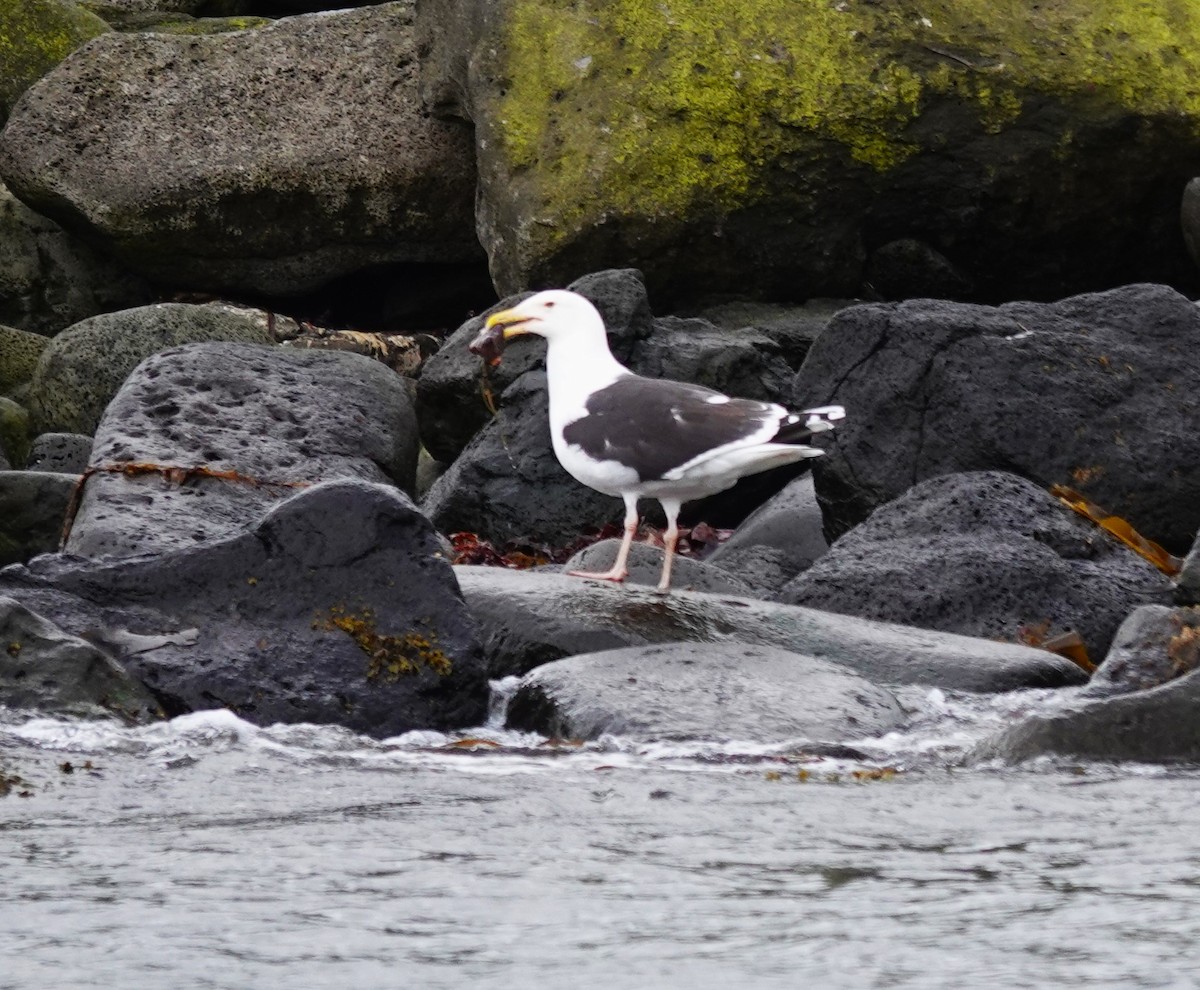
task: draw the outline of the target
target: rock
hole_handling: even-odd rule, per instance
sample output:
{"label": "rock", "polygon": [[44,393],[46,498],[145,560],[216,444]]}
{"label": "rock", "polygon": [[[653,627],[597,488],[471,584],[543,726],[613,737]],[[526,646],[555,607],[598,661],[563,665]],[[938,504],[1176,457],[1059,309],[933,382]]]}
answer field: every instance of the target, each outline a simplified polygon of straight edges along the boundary
{"label": "rock", "polygon": [[1073,629],[1080,634],[1092,659],[1103,657],[1119,624],[1132,609],[1144,604],[1171,600],[1170,580],[1144,559],[1026,479],[1000,472],[973,472],[928,479],[879,509],[866,521],[840,538],[825,556],[786,585],[775,598],[786,603],[961,634],[1018,641],[1023,634],[1043,638]]}
{"label": "rock", "polygon": [[925,297],[951,299],[967,298],[972,294],[973,284],[942,254],[925,242],[912,238],[903,238],[888,243],[875,250],[868,259],[864,275],[868,286],[885,299],[895,300]]}
{"label": "rock", "polygon": [[1181,226],[1188,252],[1194,263],[1200,266],[1200,178],[1192,178],[1185,187],[1181,205]]}
{"label": "rock", "polygon": [[560,575],[461,565],[455,569],[468,608],[478,624],[489,669],[493,677],[524,673],[539,665],[573,655],[623,647],[680,642],[718,644],[733,641],[790,650],[844,666],[879,684],[928,684],[956,690],[988,692],[1079,684],[1087,678],[1077,666],[1053,654],[1025,647],[842,616],[810,609],[733,597],[681,591],[665,596],[633,586],[616,587]]}
{"label": "rock", "polygon": [[422,111],[417,95],[412,0],[283,20],[265,28],[201,37],[109,33],[31,88],[0,139],[0,174],[22,200],[66,227],[102,244],[134,271],[171,285],[244,295],[281,295],[307,292],[359,268],[397,262],[458,263],[480,258],[473,213],[475,178],[470,132],[462,123],[433,120]]}
{"label": "rock", "polygon": [[1193,605],[1200,604],[1200,537],[1199,535],[1185,558],[1176,581],[1175,601],[1179,605]]}
{"label": "rock", "polygon": [[417,447],[415,417],[405,381],[377,362],[349,353],[214,343],[168,349],[146,360],[134,371],[108,409],[95,438],[89,479],[65,549],[81,556],[102,557],[161,552],[225,537],[242,529],[295,488],[338,477],[396,484],[410,492],[415,482]]}
{"label": "rock", "polygon": [[87,641],[68,634],[43,617],[24,607],[12,598],[0,597],[0,704],[10,709],[31,710],[43,715],[57,715],[81,718],[118,717],[129,723],[146,723],[162,717],[161,710],[146,689],[109,656]]}
{"label": "rock", "polygon": [[[807,569],[829,549],[823,534],[821,511],[816,499],[812,474],[806,472],[753,512],[706,561],[759,587],[777,591],[791,578]],[[766,548],[777,553],[768,559],[757,553],[747,553],[754,548]],[[767,569],[765,573],[760,569],[764,564]]]}
{"label": "rock", "polygon": [[249,319],[197,305],[166,303],[92,317],[57,335],[43,353],[29,387],[28,403],[36,432],[66,432],[94,434],[104,411],[126,379],[143,359],[172,346],[203,341],[272,344],[271,336]]}
{"label": "rock", "polygon": [[498,415],[486,425],[444,474],[437,479],[422,502],[422,509],[440,532],[470,531],[493,541],[528,540],[563,547],[578,538],[586,529],[620,521],[624,513],[622,501],[587,488],[568,475],[554,456],[551,445],[544,371],[525,373],[498,397]]}
{"label": "rock", "polygon": [[1134,610],[1121,625],[1103,662],[1094,673],[1083,693],[1089,695],[1108,695],[1152,688],[1190,673],[1200,665],[1200,610],[1194,607],[1174,609],[1159,605],[1147,605]]}
{"label": "rock", "polygon": [[1057,711],[1030,716],[979,745],[972,754],[973,761],[1000,760],[1013,764],[1044,756],[1059,756],[1079,759],[1152,763],[1200,762],[1200,722],[1195,715],[1200,706],[1200,674],[1193,673],[1154,688],[1072,706]]}
{"label": "rock", "polygon": [[0,571],[0,592],[37,609],[72,634],[86,634],[114,654],[152,690],[169,714],[224,706],[254,724],[310,722],[340,725],[382,738],[413,729],[453,729],[479,724],[485,716],[488,690],[473,625],[429,524],[400,490],[353,478],[317,484],[273,506],[257,524],[227,538],[160,554],[104,562],[52,555]]}
{"label": "rock", "polygon": [[31,85],[80,46],[109,30],[103,20],[69,0],[0,0],[0,22],[5,26],[0,35],[0,127],[4,124],[19,96]]}
{"label": "rock", "polygon": [[22,405],[8,398],[0,396],[0,449],[13,464],[25,464],[30,444],[29,414]]}
{"label": "rock", "polygon": [[1048,304],[1017,302],[993,308],[925,300],[854,307],[838,314],[815,345],[795,382],[794,394],[811,402],[837,402],[852,411],[813,470],[829,533],[838,536],[920,480],[957,471],[998,469],[1020,474],[1044,486],[1067,484],[1175,553],[1190,545],[1200,523],[1200,397],[1200,310],[1190,300],[1163,285],[1134,285]]}
{"label": "rock", "polygon": [[[0,183],[0,321],[37,334],[53,335],[71,325],[96,314],[137,306],[152,301],[154,294],[145,281],[132,275],[103,254],[64,231],[62,227],[27,207]],[[0,353],[7,351],[14,341],[0,328]],[[0,391],[4,389],[5,360],[0,360]]]}
{"label": "rock", "polygon": [[40,356],[50,342],[48,338],[39,334],[5,326],[0,326],[0,396],[5,396],[20,392],[32,378]]}
{"label": "rock", "polygon": [[78,476],[88,469],[93,443],[92,437],[84,434],[60,433],[46,433],[34,439],[27,463],[28,470],[71,474]]}
{"label": "rock", "polygon": [[[1067,0],[1011,13],[982,3],[947,5],[931,13],[912,3],[798,4],[769,2],[672,5],[669,17],[656,6],[583,0],[568,11],[534,0],[456,0],[420,5],[423,95],[434,109],[473,121],[479,167],[479,230],[499,292],[564,283],[573,273],[627,262],[644,270],[655,298],[664,302],[710,295],[787,299],[857,294],[869,247],[918,237],[975,285],[979,298],[1048,298],[1113,284],[1119,275],[1196,285],[1178,230],[1179,193],[1200,152],[1194,80],[1200,71],[1200,24],[1126,0],[1099,7],[1090,0]],[[1088,45],[1046,45],[1047,38],[1088,38]]]}
{"label": "rock", "polygon": [[798,370],[813,343],[836,313],[849,306],[856,304],[858,300],[822,299],[810,299],[799,305],[761,302],[741,300],[702,307],[692,314],[727,330],[738,330],[749,327],[771,339],[779,348],[782,356],[793,370]]}
{"label": "rock", "polygon": [[[755,597],[754,586],[704,561],[676,554],[672,571],[672,590],[684,589],[719,594]],[[627,583],[654,587],[658,584],[663,564],[663,549],[643,542],[635,542],[632,546],[628,562],[629,572]],[[562,568],[565,573],[573,570],[606,571],[613,565],[621,540],[607,539],[593,544],[573,555]]]}
{"label": "rock", "polygon": [[66,514],[79,477],[61,473],[33,470],[20,471],[4,470],[0,472],[0,566],[26,561],[36,555],[57,550],[61,542]]}
{"label": "rock", "polygon": [[[480,361],[466,351],[466,342],[483,323],[479,317],[462,327],[427,365],[417,388],[423,440],[433,455],[443,461],[459,453],[458,442],[482,421],[483,427],[431,490],[423,505],[441,531],[466,530],[500,542],[517,539],[562,546],[573,542],[581,533],[623,518],[621,500],[585,489],[560,467],[551,446],[544,380],[544,341],[506,348],[500,367],[488,375],[500,410],[494,419],[486,410],[479,389]],[[777,345],[763,333],[728,331],[699,320],[653,319],[637,272],[621,270],[596,273],[569,286],[592,300],[604,315],[615,355],[640,375],[693,382],[747,398],[778,399],[790,375]],[[703,519],[719,526],[742,518],[755,506],[775,493],[798,469],[793,466],[746,480],[737,488],[688,506],[684,523]],[[662,518],[655,503],[649,518]]]}
{"label": "rock", "polygon": [[678,643],[611,650],[581,655],[543,665],[524,677],[508,707],[507,726],[565,739],[594,739],[607,733],[643,739],[753,740],[770,743],[802,738],[818,741],[840,741],[880,735],[899,726],[904,716],[895,696],[837,665],[774,647],[747,645],[731,641],[718,644]]}

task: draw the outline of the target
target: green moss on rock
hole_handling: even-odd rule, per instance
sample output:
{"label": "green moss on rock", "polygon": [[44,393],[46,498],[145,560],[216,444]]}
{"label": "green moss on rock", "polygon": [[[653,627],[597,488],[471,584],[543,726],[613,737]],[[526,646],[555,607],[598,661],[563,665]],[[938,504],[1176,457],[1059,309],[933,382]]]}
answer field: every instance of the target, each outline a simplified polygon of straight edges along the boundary
{"label": "green moss on rock", "polygon": [[26,384],[31,380],[41,354],[50,342],[48,337],[27,331],[0,325],[0,395],[9,395]]}
{"label": "green moss on rock", "polygon": [[1200,129],[1200,4],[1143,0],[1074,0],[1033,6],[1016,0],[891,0],[883,4],[824,0],[585,0],[511,0],[497,66],[500,91],[493,135],[512,174],[536,168],[550,242],[603,215],[663,216],[683,212],[727,213],[764,197],[764,173],[781,161],[803,163],[828,157],[831,146],[844,148],[846,164],[884,173],[903,163],[923,147],[911,131],[925,111],[948,96],[974,107],[980,130],[993,135],[1016,123],[1030,94],[1052,94],[1064,103],[1142,116],[1182,116]]}
{"label": "green moss on rock", "polygon": [[0,0],[0,124],[6,119],[14,102],[29,86],[84,43],[109,30],[108,25],[99,17],[66,0]]}

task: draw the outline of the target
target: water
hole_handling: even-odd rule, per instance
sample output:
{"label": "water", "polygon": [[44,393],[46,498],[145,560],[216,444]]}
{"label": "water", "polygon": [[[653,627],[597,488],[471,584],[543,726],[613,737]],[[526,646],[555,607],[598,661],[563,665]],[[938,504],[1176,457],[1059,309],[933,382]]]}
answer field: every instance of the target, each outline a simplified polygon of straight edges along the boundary
{"label": "water", "polygon": [[797,747],[699,743],[641,744],[616,738],[577,748],[488,727],[455,737],[419,732],[381,743],[325,726],[255,728],[223,712],[201,713],[143,729],[6,716],[0,719],[0,760],[27,781],[32,796],[0,798],[0,988],[495,987],[741,988],[1194,987],[1200,979],[1200,842],[1197,771],[1123,766],[962,767],[958,759],[974,740],[1022,709],[1055,702],[1041,694],[959,699],[934,692],[906,696],[914,716],[911,731],[860,743],[867,759],[815,759]]}

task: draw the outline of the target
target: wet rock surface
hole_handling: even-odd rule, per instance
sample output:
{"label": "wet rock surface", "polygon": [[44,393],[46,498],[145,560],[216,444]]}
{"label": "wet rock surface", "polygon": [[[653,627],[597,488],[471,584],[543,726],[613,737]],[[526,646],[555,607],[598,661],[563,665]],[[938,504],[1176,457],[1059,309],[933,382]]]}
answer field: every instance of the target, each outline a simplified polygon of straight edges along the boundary
{"label": "wet rock surface", "polygon": [[[676,554],[673,562],[671,586],[673,590],[685,590],[753,597],[754,589],[750,584],[706,561]],[[664,549],[634,540],[628,560],[629,575],[625,583],[655,587],[660,579],[664,556]],[[615,561],[620,543],[620,539],[607,539],[591,545],[570,558],[561,568],[564,574],[572,570],[607,571]]]}
{"label": "wet rock surface", "polygon": [[971,472],[928,479],[876,510],[868,520],[841,537],[824,557],[789,583],[774,597],[779,601],[881,620],[1010,641],[1045,639],[1071,630],[1080,634],[1094,663],[1104,656],[1120,623],[1130,611],[1144,604],[1171,600],[1171,581],[1155,567],[1029,480],[1000,472]]}
{"label": "wet rock surface", "polygon": [[830,534],[839,535],[920,480],[953,472],[995,469],[1020,474],[1044,486],[1065,483],[1131,524],[1142,534],[1179,554],[1191,545],[1200,522],[1200,438],[1194,427],[1200,413],[1200,311],[1191,300],[1162,285],[1134,285],[1050,303],[1010,303],[994,308],[927,300],[855,307],[840,312],[814,347],[794,384],[797,398],[844,404],[851,412],[827,455],[813,467]]}
{"label": "wet rock surface", "polygon": [[0,470],[0,565],[23,562],[39,554],[56,551],[61,543],[67,511],[79,481],[78,476],[65,473],[34,470]]}
{"label": "wet rock surface", "polygon": [[558,575],[461,566],[454,569],[469,609],[479,626],[481,641],[491,677],[523,674],[541,664],[583,653],[628,646],[683,642],[719,644],[733,640],[801,652],[851,669],[877,684],[926,684],[966,691],[993,692],[1028,687],[1054,687],[1081,683],[1087,678],[1078,667],[1063,658],[1031,648],[837,615],[805,608],[733,597],[682,591],[665,596],[633,586],[619,587]]}
{"label": "wet rock surface", "polygon": [[70,633],[94,638],[150,689],[169,714],[223,706],[257,724],[302,722],[335,723],[381,738],[415,728],[449,728],[477,724],[486,713],[487,685],[473,625],[433,530],[404,494],[388,486],[344,479],[316,486],[281,503],[241,534],[177,551],[102,563],[55,555],[0,572],[0,592],[38,611]]}
{"label": "wet rock surface", "polygon": [[1200,666],[1200,608],[1171,608],[1160,605],[1147,605],[1133,611],[1121,625],[1103,662],[1094,673],[1084,694],[1102,696],[1151,688],[1186,675]]}
{"label": "wet rock surface", "polygon": [[340,476],[414,487],[417,453],[415,418],[405,381],[379,363],[348,353],[208,343],[168,349],[148,359],[133,372],[109,407],[95,438],[90,475],[65,549],[92,558],[166,551],[224,537],[239,530],[298,488]]}
{"label": "wet rock surface", "polygon": [[683,643],[636,647],[585,654],[543,665],[524,677],[508,707],[507,725],[561,739],[594,739],[606,733],[650,739],[751,739],[772,742],[801,738],[818,741],[840,741],[878,735],[895,728],[904,719],[901,707],[889,692],[834,664],[778,648],[729,641],[718,644]]}
{"label": "wet rock surface", "polygon": [[94,718],[115,716],[127,722],[146,722],[163,716],[158,704],[144,687],[107,654],[80,637],[71,635],[12,598],[0,595],[0,703],[10,708],[35,710],[44,714]]}

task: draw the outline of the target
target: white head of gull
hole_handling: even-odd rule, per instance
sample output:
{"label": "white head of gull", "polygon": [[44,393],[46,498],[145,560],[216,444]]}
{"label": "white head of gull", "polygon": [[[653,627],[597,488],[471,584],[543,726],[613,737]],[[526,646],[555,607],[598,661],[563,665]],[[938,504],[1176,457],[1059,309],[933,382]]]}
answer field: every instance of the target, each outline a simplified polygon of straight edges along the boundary
{"label": "white head of gull", "polygon": [[611,354],[602,317],[590,301],[573,291],[551,290],[537,293],[516,306],[491,315],[470,349],[495,364],[507,340],[530,333],[546,338],[550,426],[555,454],[566,471],[584,485],[625,500],[624,536],[615,563],[607,572],[569,572],[575,576],[620,582],[626,578],[629,551],[638,525],[637,501],[644,497],[657,498],[667,518],[664,562],[658,590],[668,591],[678,531],[677,520],[682,503],[728,489],[741,477],[824,453],[808,443],[815,434],[832,429],[845,416],[841,406],[826,406],[793,413],[774,403],[734,398],[694,384],[639,377],[620,364]]}

